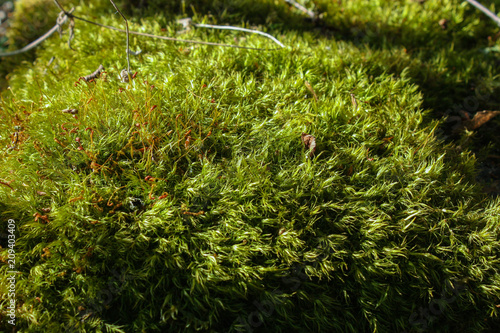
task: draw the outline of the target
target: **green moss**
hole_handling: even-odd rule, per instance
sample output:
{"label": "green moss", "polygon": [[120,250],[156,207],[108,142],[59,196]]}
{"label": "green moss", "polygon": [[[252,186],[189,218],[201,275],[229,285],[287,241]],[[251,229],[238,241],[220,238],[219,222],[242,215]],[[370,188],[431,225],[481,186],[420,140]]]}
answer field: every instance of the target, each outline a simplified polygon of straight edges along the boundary
{"label": "green moss", "polygon": [[[471,80],[495,80],[494,58],[480,52],[488,42],[472,40],[495,29],[455,0],[423,5],[405,1],[351,2],[344,4],[317,3],[325,14],[322,25],[299,21],[301,15],[279,2],[259,0],[254,10],[263,10],[255,21],[269,23],[257,28],[271,32],[289,47],[276,51],[260,51],[177,44],[131,36],[131,49],[143,51],[131,61],[132,70],[138,74],[130,84],[121,83],[117,76],[126,65],[123,35],[76,21],[74,52],[60,38],[51,38],[37,52],[37,61],[18,68],[12,75],[0,107],[0,181],[10,185],[0,185],[1,228],[6,231],[8,218],[16,220],[17,327],[23,332],[76,330],[93,332],[228,331],[330,331],[349,332],[440,331],[481,331],[498,327],[499,280],[498,269],[500,200],[485,197],[475,183],[475,157],[435,138],[439,123],[423,104],[436,107],[458,85],[450,99],[455,101]],[[193,15],[196,22],[252,19],[238,12],[250,3],[242,1],[222,13],[218,4],[183,7],[177,2],[168,15]],[[182,38],[231,43],[264,48],[273,46],[269,40],[237,33],[193,29]],[[175,24],[161,13],[153,17],[131,17],[131,30],[174,35]],[[99,1],[96,8],[80,4],[76,12],[117,27],[124,24]],[[311,159],[300,140],[303,131],[316,137],[317,149]],[[442,31],[434,20],[452,12],[452,31]],[[107,69],[99,79],[88,83],[78,78],[92,73],[101,63]],[[0,283],[3,317],[7,296],[7,282]],[[9,149],[16,126],[19,131],[17,147]],[[75,117],[61,111],[70,107],[80,110]],[[2,239],[2,261],[8,257],[6,242]],[[390,20],[383,19],[387,10],[394,10]],[[470,53],[482,61],[465,61]],[[5,277],[9,269],[5,264],[0,270]]]}

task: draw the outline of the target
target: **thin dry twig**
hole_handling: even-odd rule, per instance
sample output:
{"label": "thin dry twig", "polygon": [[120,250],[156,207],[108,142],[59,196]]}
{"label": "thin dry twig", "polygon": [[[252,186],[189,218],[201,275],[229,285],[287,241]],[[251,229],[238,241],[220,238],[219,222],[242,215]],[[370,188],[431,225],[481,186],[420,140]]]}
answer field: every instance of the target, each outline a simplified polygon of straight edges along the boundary
{"label": "thin dry twig", "polygon": [[249,29],[231,26],[221,26],[217,25],[201,24],[191,24],[194,26],[200,28],[209,28],[213,29],[230,30],[239,31],[258,34],[263,36],[272,40],[276,43],[281,47],[284,49],[285,45],[278,41],[276,38],[269,34],[256,30]]}
{"label": "thin dry twig", "polygon": [[129,30],[128,21],[116,5],[113,0],[109,0],[121,16],[125,22],[126,30],[126,43],[127,63],[127,69],[128,75],[130,72],[130,58],[129,39]]}
{"label": "thin dry twig", "polygon": [[293,0],[286,0],[284,1],[293,6],[307,15],[312,19],[314,20],[316,19],[316,15],[313,11],[309,10],[300,4]]}
{"label": "thin dry twig", "polygon": [[59,0],[54,0],[55,3],[62,12],[68,16],[69,12],[66,11],[63,7],[58,1]]}
{"label": "thin dry twig", "polygon": [[[242,46],[238,45],[226,44],[211,42],[198,41],[182,39],[172,38],[174,37],[160,36],[146,33],[142,33],[133,31],[129,31],[129,34],[166,40],[177,42],[197,44],[205,45],[226,47],[243,49],[256,50],[270,51],[274,50],[278,50],[278,48],[259,48]],[[120,32],[127,32],[125,30],[91,21],[73,15],[74,18],[81,21],[98,26],[108,29]]]}
{"label": "thin dry twig", "polygon": [[2,53],[0,53],[0,57],[4,57],[17,55],[28,51],[34,48],[40,44],[47,39],[59,29],[60,25],[64,24],[74,10],[74,8],[72,8],[63,18],[60,23],[57,24],[53,27],[47,32],[43,35],[34,41],[22,48],[14,51]]}
{"label": "thin dry twig", "polygon": [[[122,16],[126,23],[126,30],[120,29],[112,26],[108,26],[73,15],[75,8],[72,8],[67,12],[57,0],[54,0],[55,4],[60,8],[62,12],[60,15],[61,19],[58,19],[57,24],[46,33],[31,43],[20,49],[10,52],[0,53],[0,57],[4,57],[16,55],[26,52],[34,48],[50,37],[54,32],[59,31],[61,32],[61,27],[69,18],[70,22],[70,34],[68,42],[68,45],[71,50],[71,42],[74,37],[74,19],[115,31],[127,33],[127,56],[128,70],[130,73],[130,65],[129,54],[138,55],[140,52],[132,52],[129,48],[129,34],[178,42],[215,46],[254,50],[270,51],[279,49],[275,48],[258,48],[211,42],[188,40],[137,32],[128,30],[128,22],[118,9],[112,0],[110,0],[117,10]],[[229,26],[221,26],[198,24],[196,26],[203,28],[209,28],[235,30],[259,34],[272,40],[283,48],[285,46],[272,36],[266,33],[254,30]]]}
{"label": "thin dry twig", "polygon": [[70,32],[68,40],[68,45],[69,49],[73,50],[71,46],[71,42],[74,37],[74,32],[75,22],[73,17],[70,17],[69,30]]}
{"label": "thin dry twig", "polygon": [[[62,12],[70,19],[69,27],[70,35],[69,33],[68,45],[69,49],[73,50],[71,46],[71,42],[74,37],[74,31],[75,23],[73,15],[69,12],[67,12],[59,2],[58,0],[54,0],[55,3]],[[59,33],[62,35],[62,30],[60,27]]]}
{"label": "thin dry twig", "polygon": [[[75,19],[111,30],[125,33],[128,31],[111,26],[109,26],[95,22],[73,15],[74,8],[66,12],[62,6],[55,0],[55,2],[65,15],[63,20],[52,28],[45,34],[33,42],[22,48],[11,52],[0,53],[0,57],[12,56],[26,52],[34,48],[47,39],[55,32],[58,31],[59,26],[65,23],[68,18]],[[279,50],[279,48],[259,48],[211,42],[200,41],[181,39],[171,37],[154,35],[152,34],[129,31],[129,34],[177,42],[197,44],[203,45],[235,48],[242,49],[266,51],[270,51]],[[70,42],[73,37],[73,35],[70,30]],[[134,53],[129,50],[131,54],[138,54],[139,52]],[[282,44],[278,41],[278,45],[285,46]],[[258,33],[252,30],[250,31],[252,32]],[[276,38],[271,36],[273,40]]]}
{"label": "thin dry twig", "polygon": [[103,65],[101,63],[96,71],[95,71],[91,74],[84,77],[83,78],[84,80],[88,82],[89,81],[95,79],[100,76],[101,73],[104,69]]}
{"label": "thin dry twig", "polygon": [[477,1],[473,0],[465,0],[480,10],[492,19],[500,26],[500,19],[496,14],[492,12],[484,6]]}

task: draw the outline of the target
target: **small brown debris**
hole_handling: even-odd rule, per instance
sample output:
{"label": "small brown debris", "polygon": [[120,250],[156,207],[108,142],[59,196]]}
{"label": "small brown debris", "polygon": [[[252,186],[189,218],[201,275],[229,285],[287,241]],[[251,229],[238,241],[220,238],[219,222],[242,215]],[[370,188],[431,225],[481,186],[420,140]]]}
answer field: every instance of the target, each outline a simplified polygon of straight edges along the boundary
{"label": "small brown debris", "polygon": [[168,195],[169,194],[165,192],[160,196],[159,195],[158,200],[160,200],[166,198]]}
{"label": "small brown debris", "polygon": [[188,135],[185,141],[185,149],[188,150],[190,146],[191,141],[191,137],[192,136]]}
{"label": "small brown debris", "polygon": [[500,114],[500,111],[488,111],[484,110],[486,111],[481,111],[476,113],[472,119],[467,119],[463,124],[466,129],[470,130],[474,130],[480,127],[492,119],[496,116]]}
{"label": "small brown debris", "polygon": [[82,197],[84,196],[80,196],[76,197],[71,199],[70,198],[68,202],[71,203],[76,202],[74,201],[78,201],[84,198]]}
{"label": "small brown debris", "polygon": [[448,20],[443,18],[444,19],[439,20],[439,24],[442,29],[445,30],[448,28]]}
{"label": "small brown debris", "polygon": [[48,216],[46,215],[41,215],[41,214],[37,212],[32,216],[35,217],[35,222],[38,222],[40,220],[41,223],[46,223],[50,222],[48,220]]}
{"label": "small brown debris", "polygon": [[382,139],[382,140],[384,143],[388,143],[392,141],[391,140],[395,137],[392,136],[391,137],[387,137]]}
{"label": "small brown debris", "polygon": [[94,249],[93,247],[89,247],[86,254],[85,253],[84,257],[87,258],[91,257]]}
{"label": "small brown debris", "polygon": [[48,193],[41,191],[37,191],[36,193],[41,196],[44,196]]}
{"label": "small brown debris", "polygon": [[351,164],[347,172],[347,176],[350,176],[348,177],[352,176],[352,175],[354,171],[354,169],[352,165]]}
{"label": "small brown debris", "polygon": [[44,248],[43,249],[43,254],[41,255],[43,259],[45,257],[50,257],[51,254],[49,249],[50,248],[46,247]]}
{"label": "small brown debris", "polygon": [[120,74],[120,78],[121,82],[127,83],[128,81],[129,83],[129,72],[125,69],[123,69]]}
{"label": "small brown debris", "polygon": [[193,212],[186,211],[182,213],[185,215],[196,216],[203,215],[206,213],[203,211],[195,212],[197,213]]}
{"label": "small brown debris", "polygon": [[84,80],[88,82],[95,79],[99,77],[101,73],[104,69],[103,65],[101,64],[100,64],[97,70],[91,74],[84,77],[83,78]]}
{"label": "small brown debris", "polygon": [[311,157],[313,156],[316,149],[316,140],[314,136],[308,134],[303,132],[301,136],[301,139],[306,149],[309,149],[309,157]]}
{"label": "small brown debris", "polygon": [[78,110],[76,109],[66,109],[61,111],[63,112],[61,113],[65,113],[74,115],[78,113]]}

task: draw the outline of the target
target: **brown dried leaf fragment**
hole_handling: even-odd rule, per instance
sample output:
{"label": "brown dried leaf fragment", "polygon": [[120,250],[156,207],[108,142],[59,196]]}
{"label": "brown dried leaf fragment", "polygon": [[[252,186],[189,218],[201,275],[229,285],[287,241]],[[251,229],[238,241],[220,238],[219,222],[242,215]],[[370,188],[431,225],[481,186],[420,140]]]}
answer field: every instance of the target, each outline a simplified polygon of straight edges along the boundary
{"label": "brown dried leaf fragment", "polygon": [[309,157],[311,157],[313,156],[316,149],[316,138],[313,136],[303,132],[301,136],[301,139],[306,149],[309,149]]}
{"label": "brown dried leaf fragment", "polygon": [[488,111],[484,110],[486,111],[481,111],[476,113],[473,118],[463,122],[464,127],[469,130],[474,130],[480,127],[492,119],[496,116],[500,114],[500,111]]}

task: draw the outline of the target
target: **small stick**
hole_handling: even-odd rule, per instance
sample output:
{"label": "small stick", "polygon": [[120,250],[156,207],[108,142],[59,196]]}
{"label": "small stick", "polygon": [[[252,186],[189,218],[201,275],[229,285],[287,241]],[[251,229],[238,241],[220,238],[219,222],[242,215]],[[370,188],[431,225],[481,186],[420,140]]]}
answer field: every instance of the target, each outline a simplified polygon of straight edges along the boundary
{"label": "small stick", "polygon": [[52,56],[47,64],[47,68],[48,67],[52,64],[55,59],[55,56]]}
{"label": "small stick", "polygon": [[[250,47],[242,46],[238,45],[224,44],[212,42],[198,41],[182,39],[172,38],[174,37],[160,36],[146,33],[142,33],[134,31],[130,31],[129,33],[135,35],[166,40],[177,42],[190,43],[196,44],[216,46],[236,48],[254,50],[278,50],[275,48],[271,49]],[[95,22],[79,17],[73,15],[74,18],[82,21],[87,23],[102,27],[108,29],[120,32],[127,32],[125,30]]]}
{"label": "small stick", "polygon": [[62,12],[64,12],[65,15],[69,16],[71,15],[68,15],[72,13],[66,11],[58,1],[59,0],[54,0],[54,1],[58,7]]}
{"label": "small stick", "polygon": [[63,34],[62,27],[62,22],[65,16],[63,12],[60,12],[56,21],[57,26],[58,24],[58,28],[57,30],[59,34],[59,37],[62,38],[62,32]]}
{"label": "small stick", "polygon": [[500,26],[500,18],[495,14],[478,2],[474,0],[465,0],[480,10],[484,13],[491,18]]}
{"label": "small stick", "polygon": [[[71,46],[71,42],[74,36],[74,28],[75,24],[73,15],[69,12],[66,11],[58,1],[59,0],[54,0],[54,1],[59,8],[65,15],[66,16],[70,18],[70,26],[69,24],[70,32],[68,43],[69,49],[73,50]],[[59,16],[57,23],[59,24],[59,32],[62,38],[62,28],[61,30],[62,23],[59,23],[63,20],[62,12]]]}
{"label": "small stick", "polygon": [[129,40],[129,28],[127,19],[125,17],[115,4],[113,0],[109,0],[112,4],[114,7],[122,17],[125,22],[126,28],[126,43],[127,63],[127,74],[131,73],[130,72],[130,62],[129,57],[130,59]]}
{"label": "small stick", "polygon": [[[0,53],[0,57],[12,56],[26,52],[34,48],[50,37],[53,33],[57,31],[60,24],[64,24],[69,17],[91,24],[119,32],[128,32],[125,30],[95,22],[73,15],[74,8],[73,7],[59,24],[57,24],[45,34],[33,42],[22,48],[11,52]],[[204,45],[226,47],[251,50],[270,51],[279,50],[276,48],[260,48],[235,45],[212,42],[199,41],[173,38],[174,37],[161,36],[133,31],[129,31],[129,34],[171,41],[184,43],[188,43]],[[277,42],[281,45],[284,44]],[[262,34],[266,33],[259,33]]]}
{"label": "small stick", "polygon": [[274,37],[272,35],[256,30],[249,29],[231,26],[221,26],[217,25],[201,24],[193,24],[193,26],[200,28],[208,28],[226,30],[232,30],[246,32],[258,34],[266,37],[272,40],[276,43],[283,48],[286,47]]}
{"label": "small stick", "polygon": [[73,17],[70,17],[70,21],[69,26],[70,32],[68,42],[69,49],[73,50],[71,46],[71,42],[74,36],[74,32],[75,22]]}
{"label": "small stick", "polygon": [[83,78],[84,80],[88,82],[89,81],[95,79],[100,76],[101,72],[105,69],[104,68],[102,64],[100,64],[97,70],[91,74],[84,77]]}
{"label": "small stick", "polygon": [[[0,57],[3,57],[17,55],[28,51],[34,48],[47,39],[54,33],[59,30],[60,25],[65,23],[69,16],[67,15],[65,16],[64,16],[60,23],[57,24],[53,27],[46,33],[45,34],[26,46],[20,49],[11,52],[1,53],[0,52]],[[74,8],[72,8],[68,13],[68,14],[72,15],[71,14],[74,10]]]}
{"label": "small stick", "polygon": [[284,1],[291,5],[292,5],[298,9],[299,10],[303,12],[307,15],[312,19],[316,19],[316,14],[313,12],[309,10],[295,1],[293,0],[286,0]]}

